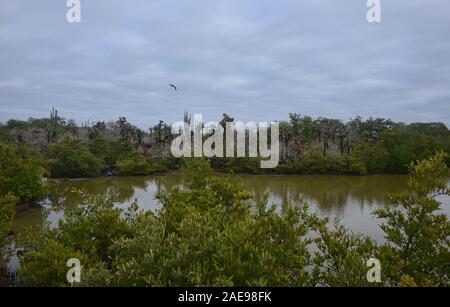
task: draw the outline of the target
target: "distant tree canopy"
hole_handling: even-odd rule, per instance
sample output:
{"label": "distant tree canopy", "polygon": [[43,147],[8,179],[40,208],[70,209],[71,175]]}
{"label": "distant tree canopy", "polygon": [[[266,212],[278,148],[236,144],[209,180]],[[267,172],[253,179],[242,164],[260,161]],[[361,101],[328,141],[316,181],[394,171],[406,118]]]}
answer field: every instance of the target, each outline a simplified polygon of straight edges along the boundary
{"label": "distant tree canopy", "polygon": [[414,123],[410,124],[398,123],[385,119],[380,118],[363,120],[359,117],[353,119],[346,123],[340,120],[322,118],[314,119],[307,116],[303,117],[295,113],[290,115],[290,120],[281,122],[280,127],[281,157],[284,162],[289,164],[304,159],[305,153],[318,150],[324,156],[350,155],[363,164],[369,173],[380,172],[407,172],[409,165],[412,161],[423,159],[440,149],[449,152],[450,146],[450,131],[443,123]]}
{"label": "distant tree canopy", "polygon": [[[291,113],[288,120],[280,122],[280,165],[275,169],[263,172],[310,174],[361,174],[385,172],[406,173],[409,165],[413,161],[426,158],[438,150],[450,153],[450,132],[444,123],[415,123],[407,124],[381,118],[369,118],[365,120],[357,117],[346,122],[337,119],[317,118]],[[145,131],[128,122],[125,117],[120,117],[116,122],[108,123],[101,121],[94,124],[78,127],[73,120],[67,120],[59,116],[56,110],[52,110],[50,118],[35,119],[31,118],[26,121],[10,120],[5,124],[0,126],[0,141],[7,142],[19,141],[29,145],[44,148],[47,143],[68,144],[75,141],[81,148],[81,154],[76,160],[87,159],[85,165],[94,165],[94,170],[87,172],[93,175],[106,171],[111,172],[118,171],[118,159],[137,162],[135,157],[127,160],[126,155],[133,156],[136,151],[144,156],[151,155],[156,160],[165,160],[165,168],[172,162],[170,169],[179,167],[179,163],[171,159],[170,146],[173,139],[170,125],[162,121]],[[211,159],[212,165],[217,170],[255,173],[263,171],[256,166],[259,158],[248,159],[236,158]],[[231,122],[235,119],[224,113],[220,123],[224,128],[227,122]],[[183,121],[190,122],[190,116],[185,112]],[[97,163],[92,164],[92,158],[88,152],[98,159]],[[446,162],[450,164],[450,158],[446,158]],[[84,175],[86,171],[81,171],[79,175]],[[52,175],[60,173],[53,170]],[[64,146],[58,146],[61,151]]]}

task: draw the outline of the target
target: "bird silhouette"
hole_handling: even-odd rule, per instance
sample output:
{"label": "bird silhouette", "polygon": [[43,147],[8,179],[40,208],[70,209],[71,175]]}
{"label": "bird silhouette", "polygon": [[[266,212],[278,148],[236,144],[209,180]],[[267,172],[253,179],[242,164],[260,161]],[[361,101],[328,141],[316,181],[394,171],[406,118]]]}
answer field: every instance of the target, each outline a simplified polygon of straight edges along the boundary
{"label": "bird silhouette", "polygon": [[177,91],[177,87],[175,85],[171,84],[168,85],[171,87],[176,91]]}

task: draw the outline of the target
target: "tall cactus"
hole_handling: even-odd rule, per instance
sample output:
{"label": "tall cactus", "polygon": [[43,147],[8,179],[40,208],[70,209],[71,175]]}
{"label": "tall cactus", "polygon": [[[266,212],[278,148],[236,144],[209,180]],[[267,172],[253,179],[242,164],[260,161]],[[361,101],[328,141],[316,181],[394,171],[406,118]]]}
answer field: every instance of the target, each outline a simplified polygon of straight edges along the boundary
{"label": "tall cactus", "polygon": [[47,137],[48,143],[52,143],[56,138],[56,130],[58,122],[58,111],[53,107],[51,112],[50,115],[50,119],[47,128]]}

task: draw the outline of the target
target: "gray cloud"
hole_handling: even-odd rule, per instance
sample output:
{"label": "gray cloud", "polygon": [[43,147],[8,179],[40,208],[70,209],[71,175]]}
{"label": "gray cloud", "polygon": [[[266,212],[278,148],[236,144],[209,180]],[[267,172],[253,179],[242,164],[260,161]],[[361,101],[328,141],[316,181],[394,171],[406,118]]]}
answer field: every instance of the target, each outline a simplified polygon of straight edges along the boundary
{"label": "gray cloud", "polygon": [[[46,116],[53,105],[64,116],[82,122],[89,120],[112,120],[122,115],[145,129],[160,119],[172,122],[180,120],[184,111],[203,113],[206,120],[219,119],[224,111],[241,120],[275,120],[287,118],[289,112],[348,119],[357,115],[387,117],[403,121],[441,121],[450,125],[450,18],[450,2],[441,0],[427,1],[382,0],[382,23],[369,25],[365,18],[367,8],[364,0],[350,0],[340,3],[330,0],[284,1],[262,0],[166,0],[156,1],[82,0],[82,23],[67,24],[65,1],[50,0],[30,1],[2,0],[0,4],[0,120]],[[171,91],[167,83],[177,83],[180,92]]]}

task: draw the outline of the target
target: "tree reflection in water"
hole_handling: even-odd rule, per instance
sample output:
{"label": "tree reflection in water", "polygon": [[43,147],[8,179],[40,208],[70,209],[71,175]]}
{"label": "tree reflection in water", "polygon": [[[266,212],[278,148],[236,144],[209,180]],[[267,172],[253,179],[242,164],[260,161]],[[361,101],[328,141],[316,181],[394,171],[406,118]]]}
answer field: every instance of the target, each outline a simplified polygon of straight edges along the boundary
{"label": "tree reflection in water", "polygon": [[[373,237],[377,240],[381,240],[381,234],[377,226],[377,222],[372,218],[371,213],[374,209],[386,205],[385,198],[388,193],[404,191],[407,184],[407,176],[399,175],[343,176],[298,176],[292,175],[284,176],[236,175],[235,177],[243,181],[245,187],[258,198],[262,198],[265,192],[269,194],[269,201],[280,205],[279,212],[283,212],[289,204],[308,202],[312,210],[323,216],[337,217],[352,230],[364,233]],[[19,215],[15,220],[14,225],[15,231],[19,232],[29,226],[41,226],[47,222],[54,226],[63,217],[65,208],[80,204],[87,195],[106,193],[115,197],[118,206],[128,206],[136,200],[141,208],[145,210],[156,210],[159,205],[155,197],[158,191],[169,190],[181,183],[180,177],[175,174],[163,176],[137,177],[117,177],[71,180],[49,180],[48,200],[41,206],[37,206]],[[443,206],[447,211],[450,215],[449,206]],[[450,203],[446,198],[444,204]],[[83,191],[80,193],[74,191]]]}

